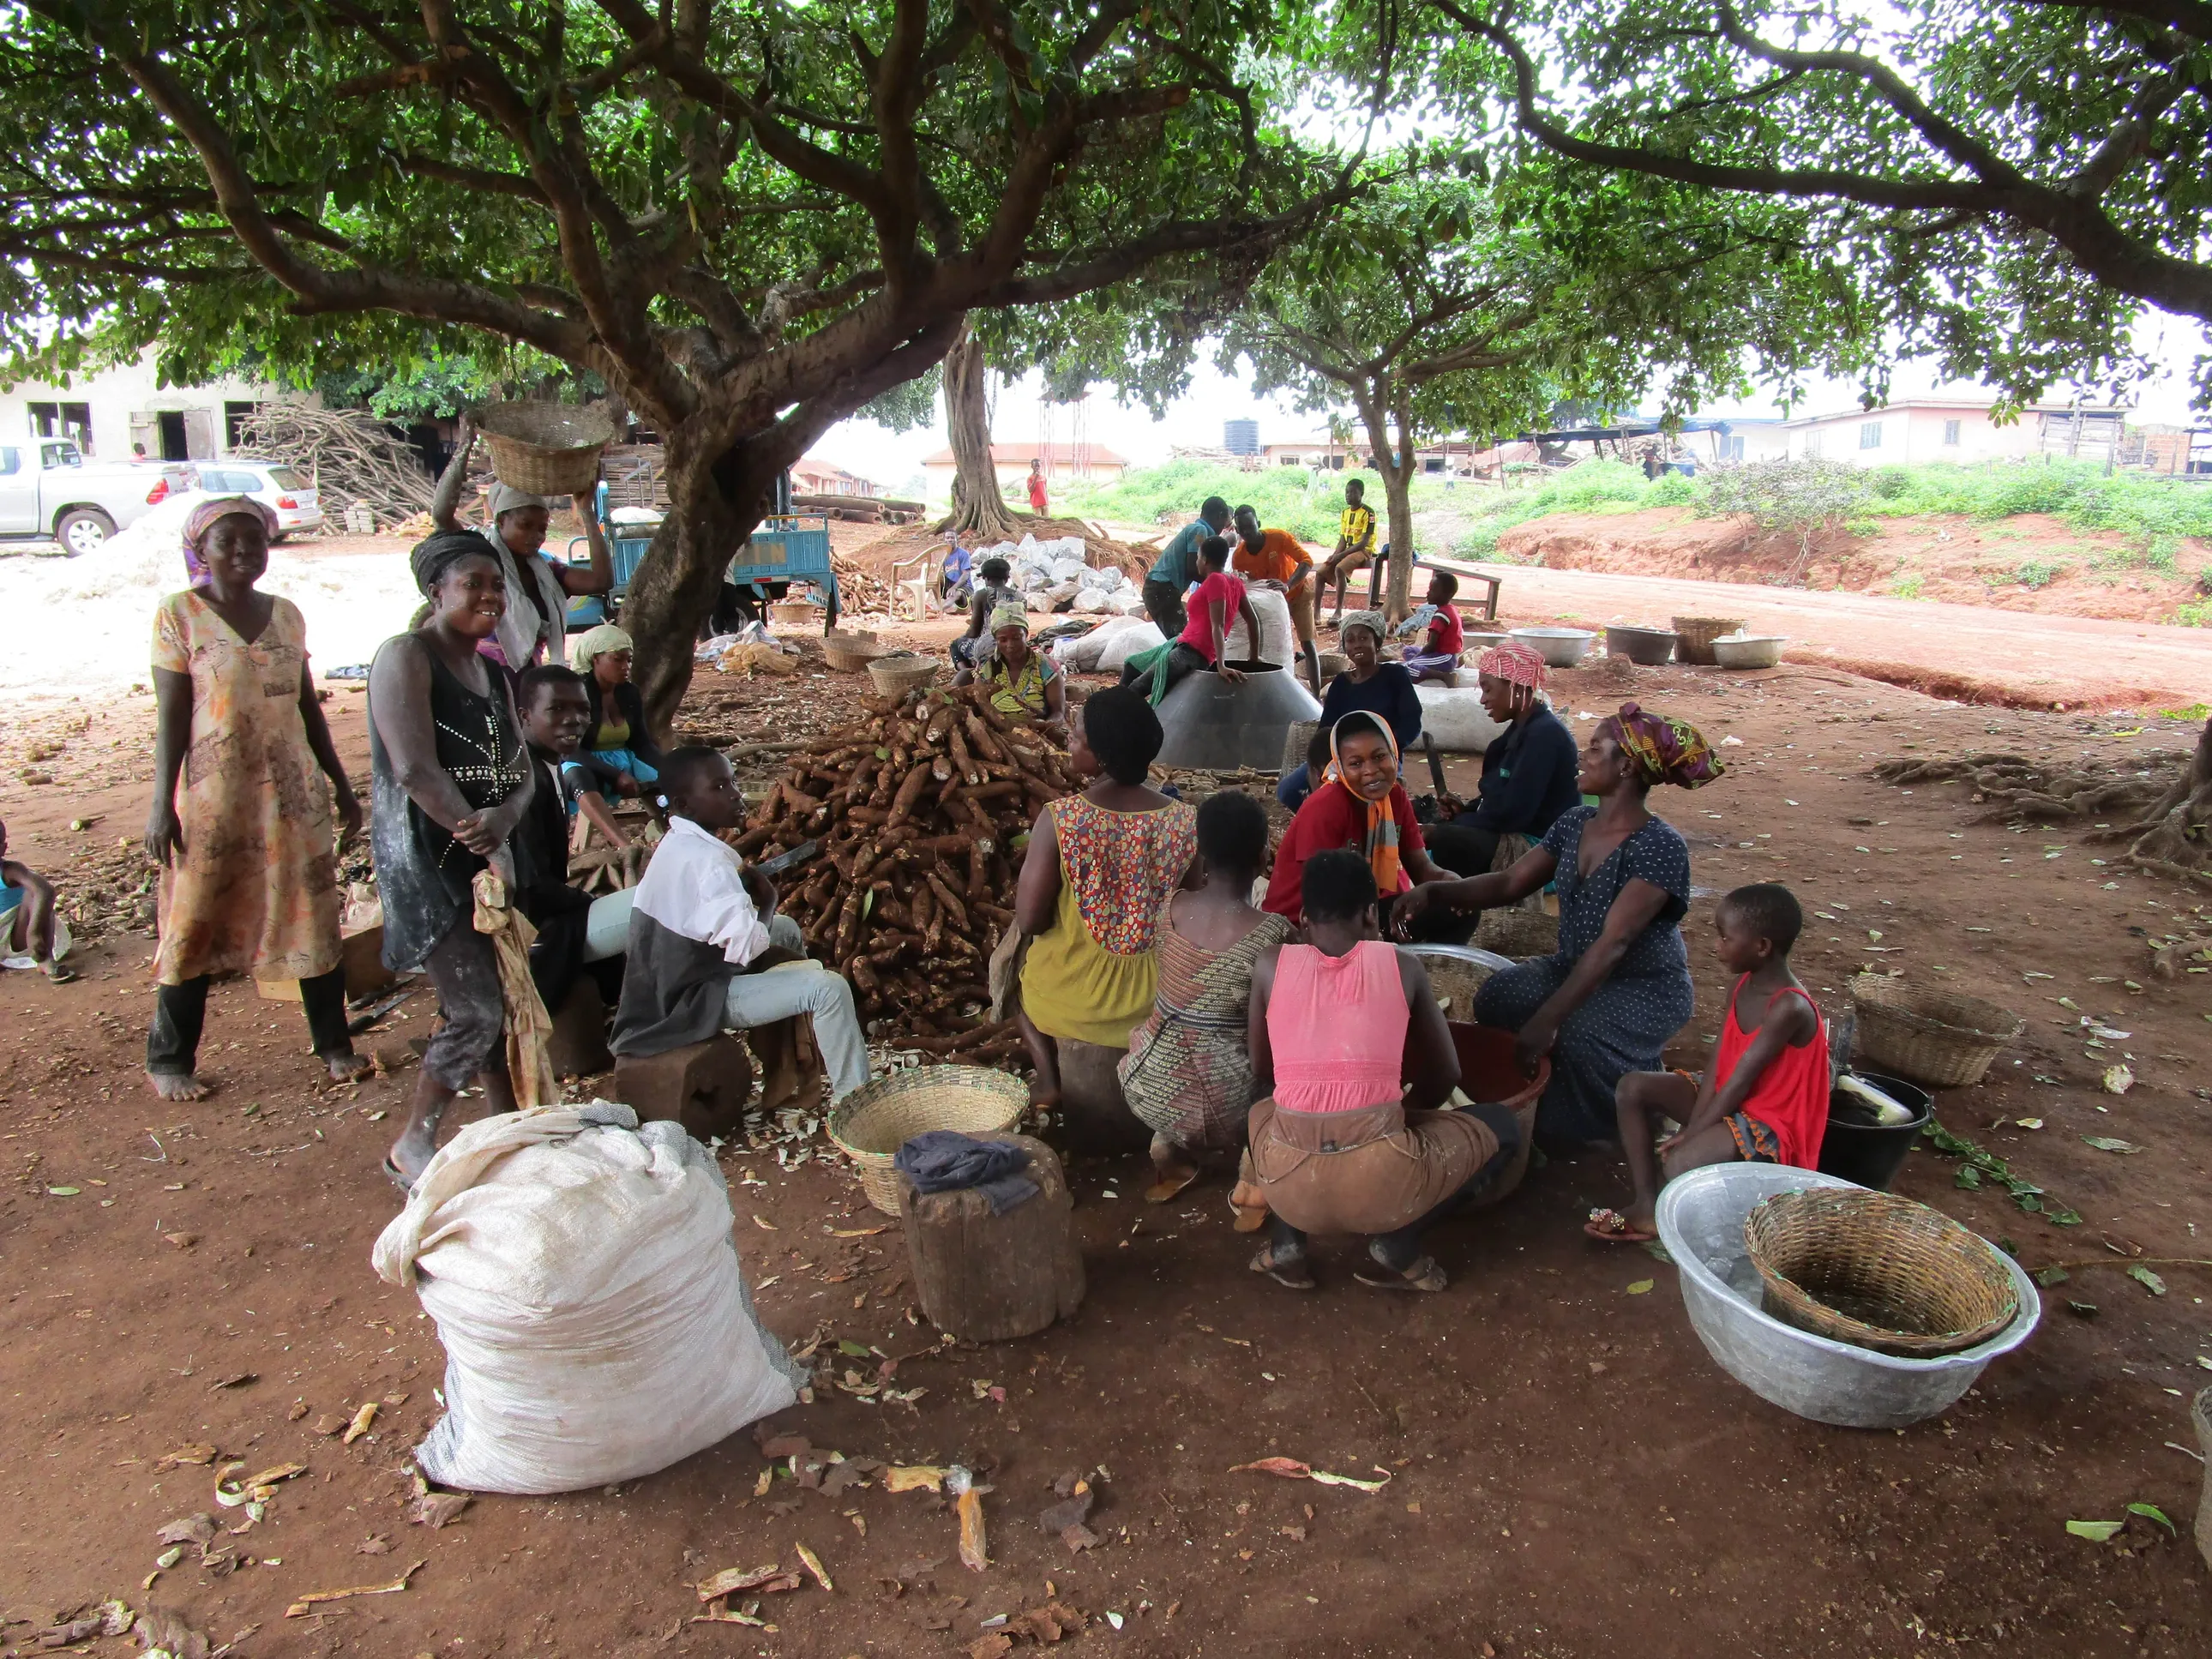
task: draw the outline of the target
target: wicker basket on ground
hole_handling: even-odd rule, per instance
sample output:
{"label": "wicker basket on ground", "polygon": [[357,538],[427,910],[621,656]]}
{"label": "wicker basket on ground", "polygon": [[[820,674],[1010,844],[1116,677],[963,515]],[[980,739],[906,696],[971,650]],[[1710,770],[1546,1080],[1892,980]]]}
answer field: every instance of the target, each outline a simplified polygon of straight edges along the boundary
{"label": "wicker basket on ground", "polygon": [[1996,1335],[2018,1316],[2019,1303],[2010,1274],[1987,1243],[1938,1211],[1892,1194],[1848,1188],[1820,1188],[1773,1194],[1754,1206],[1742,1223],[1746,1249],[1763,1282],[1762,1309],[1773,1318],[1817,1335],[1898,1357],[1932,1358],[1973,1346]]}
{"label": "wicker basket on ground", "polygon": [[616,435],[611,418],[600,409],[537,402],[510,402],[487,405],[476,413],[473,422],[487,441],[497,477],[514,488],[541,495],[573,495],[592,489],[598,480],[601,453]]}
{"label": "wicker basket on ground", "polygon": [[878,693],[884,697],[896,697],[935,679],[942,664],[939,658],[910,653],[878,656],[867,663],[866,667]]}
{"label": "wicker basket on ground", "polygon": [[872,634],[832,631],[824,636],[823,647],[826,664],[833,672],[858,672],[866,668],[871,662],[885,654],[885,649]]}
{"label": "wicker basket on ground", "polygon": [[1716,665],[1716,659],[1711,642],[1720,635],[1739,632],[1747,628],[1746,619],[1676,616],[1670,618],[1670,626],[1677,635],[1676,658],[1679,662],[1703,665]]}
{"label": "wicker basket on ground", "polygon": [[1856,1019],[1855,1060],[1865,1067],[1897,1075],[1929,1088],[1963,1088],[1981,1081],[1996,1056],[2026,1030],[2026,1022],[2009,1010],[1982,1000],[1934,989],[1919,988],[1881,975],[1861,974],[1851,981],[1851,1000]]}
{"label": "wicker basket on ground", "polygon": [[904,1141],[927,1130],[949,1129],[975,1135],[1010,1131],[1019,1120],[1028,1101],[1027,1085],[1009,1073],[975,1066],[931,1065],[900,1071],[878,1079],[854,1091],[830,1113],[827,1127],[830,1138],[858,1166],[865,1194],[874,1208],[895,1217],[900,1213],[900,1187],[892,1160]]}

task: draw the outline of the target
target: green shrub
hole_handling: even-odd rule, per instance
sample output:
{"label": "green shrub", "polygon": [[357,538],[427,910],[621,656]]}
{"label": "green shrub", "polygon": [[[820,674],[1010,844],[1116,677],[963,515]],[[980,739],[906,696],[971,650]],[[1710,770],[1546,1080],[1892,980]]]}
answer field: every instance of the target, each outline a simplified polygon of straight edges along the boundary
{"label": "green shrub", "polygon": [[[2185,626],[2212,628],[2212,598],[2188,602],[2179,608],[2173,619],[2176,623]],[[2200,703],[2189,711],[2179,711],[2194,719],[2206,706]]]}
{"label": "green shrub", "polygon": [[2030,560],[2021,563],[2013,572],[2013,580],[2016,584],[2031,588],[2042,588],[2055,579],[2065,567],[2060,562]]}
{"label": "green shrub", "polygon": [[1922,598],[1924,581],[1922,573],[1915,571],[1899,577],[1893,584],[1892,591],[1894,596],[1906,599],[1918,599]]}
{"label": "green shrub", "polygon": [[1644,507],[1687,504],[1699,499],[1700,492],[1695,480],[1678,472],[1669,472],[1651,482],[1639,502]]}
{"label": "green shrub", "polygon": [[1911,475],[1905,466],[1893,465],[1877,468],[1869,475],[1869,485],[1875,496],[1885,501],[1893,501],[1902,496],[1911,488]]}

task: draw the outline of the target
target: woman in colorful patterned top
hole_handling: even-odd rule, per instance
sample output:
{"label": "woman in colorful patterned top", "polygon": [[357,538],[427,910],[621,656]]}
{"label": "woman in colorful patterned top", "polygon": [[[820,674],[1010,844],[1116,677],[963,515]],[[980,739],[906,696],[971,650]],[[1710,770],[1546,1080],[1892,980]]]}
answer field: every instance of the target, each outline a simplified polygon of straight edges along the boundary
{"label": "woman in colorful patterned top", "polygon": [[994,641],[991,651],[957,673],[954,683],[958,687],[979,681],[989,690],[994,707],[1002,713],[1037,723],[1064,741],[1066,731],[1065,677],[1049,657],[1030,647],[1026,615],[1018,604],[1001,605],[989,620]]}
{"label": "woman in colorful patterned top", "polygon": [[1016,888],[1016,927],[1024,939],[1018,1021],[1036,1073],[1030,1091],[1034,1103],[1048,1105],[1060,1098],[1057,1040],[1066,1038],[1122,1050],[1153,1006],[1156,987],[1154,946],[1162,908],[1171,892],[1194,874],[1195,830],[1194,809],[1146,787],[1148,769],[1164,739],[1158,719],[1143,696],[1123,687],[1097,691],[1083,706],[1071,740],[1071,761],[1079,773],[1094,780],[1081,794],[1053,802],[1039,812]]}

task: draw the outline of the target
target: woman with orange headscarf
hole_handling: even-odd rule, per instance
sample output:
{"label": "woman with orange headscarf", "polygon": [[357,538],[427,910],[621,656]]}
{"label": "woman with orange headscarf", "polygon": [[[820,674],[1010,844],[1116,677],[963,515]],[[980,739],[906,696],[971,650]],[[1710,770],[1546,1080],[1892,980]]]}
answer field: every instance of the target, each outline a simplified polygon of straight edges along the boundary
{"label": "woman with orange headscarf", "polygon": [[[1322,782],[1301,806],[1277,853],[1264,908],[1299,924],[1303,912],[1303,871],[1306,860],[1321,851],[1339,848],[1357,852],[1370,864],[1385,918],[1400,897],[1416,884],[1449,880],[1450,874],[1431,860],[1407,792],[1399,780],[1400,750],[1389,722],[1370,711],[1356,710],[1340,720],[1329,731],[1331,763]],[[1462,942],[1473,925],[1456,922],[1446,911],[1431,918],[1420,936],[1427,940],[1456,933]]]}
{"label": "woman with orange headscarf", "polygon": [[1595,727],[1582,752],[1578,787],[1600,801],[1562,812],[1539,844],[1506,871],[1419,888],[1399,907],[1399,937],[1431,909],[1475,910],[1513,902],[1555,880],[1559,904],[1559,951],[1495,974],[1479,991],[1474,1009],[1477,1023],[1516,1031],[1518,1059],[1530,1075],[1539,1057],[1550,1054],[1553,1068],[1536,1120],[1539,1139],[1565,1148],[1612,1139],[1616,1128],[1614,1098],[1620,1079],[1631,1071],[1661,1071],[1663,1046],[1692,1016],[1692,991],[1680,925],[1691,893],[1688,847],[1678,831],[1648,810],[1646,794],[1656,783],[1699,788],[1724,772],[1696,728],[1628,703]]}

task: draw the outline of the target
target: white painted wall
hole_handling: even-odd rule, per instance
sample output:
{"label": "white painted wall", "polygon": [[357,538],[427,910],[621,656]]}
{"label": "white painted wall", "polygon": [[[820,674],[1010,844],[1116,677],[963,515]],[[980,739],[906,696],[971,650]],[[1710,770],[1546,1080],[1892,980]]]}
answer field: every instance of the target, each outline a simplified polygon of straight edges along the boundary
{"label": "white painted wall", "polygon": [[[261,383],[228,377],[192,389],[158,386],[155,354],[150,349],[137,361],[88,375],[73,376],[70,386],[26,380],[0,392],[0,440],[13,441],[34,435],[28,404],[36,402],[89,404],[94,458],[104,461],[129,461],[132,457],[133,416],[189,411],[207,422],[214,457],[228,454],[224,407],[227,402],[268,402],[295,394]],[[148,442],[149,458],[159,459],[158,443]]]}
{"label": "white painted wall", "polygon": [[[2031,408],[2009,425],[1996,426],[1986,408],[1962,405],[1904,404],[1868,411],[1848,411],[1790,423],[1790,454],[1816,455],[1863,467],[1949,462],[1962,464],[2029,457],[2040,453],[2041,410]],[[1881,428],[1879,446],[1862,447],[1862,429],[1876,424]],[[1956,436],[1947,442],[1947,428]]]}

